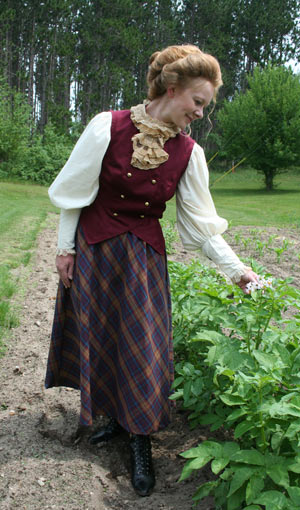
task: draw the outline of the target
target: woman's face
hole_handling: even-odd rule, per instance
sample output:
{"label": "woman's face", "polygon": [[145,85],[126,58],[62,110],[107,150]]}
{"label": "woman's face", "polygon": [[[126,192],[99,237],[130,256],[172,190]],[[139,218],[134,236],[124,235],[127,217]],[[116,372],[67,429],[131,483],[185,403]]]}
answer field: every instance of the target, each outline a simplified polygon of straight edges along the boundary
{"label": "woman's face", "polygon": [[194,120],[203,118],[203,109],[208,106],[212,99],[214,94],[214,88],[212,83],[202,78],[191,78],[186,87],[179,87],[173,86],[168,87],[167,92],[169,103],[168,121],[172,122],[183,130]]}

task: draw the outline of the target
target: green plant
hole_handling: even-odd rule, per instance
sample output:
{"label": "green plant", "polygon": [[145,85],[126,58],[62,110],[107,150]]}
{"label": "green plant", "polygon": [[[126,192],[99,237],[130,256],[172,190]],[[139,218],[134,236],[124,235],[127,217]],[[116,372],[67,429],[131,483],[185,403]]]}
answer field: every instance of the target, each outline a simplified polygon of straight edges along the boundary
{"label": "green plant", "polygon": [[293,74],[292,70],[281,66],[269,66],[263,68],[255,67],[254,72],[248,75],[248,87],[246,92],[236,93],[233,100],[225,102],[223,107],[218,116],[220,126],[222,130],[223,143],[226,147],[225,151],[227,156],[239,160],[245,157],[248,163],[264,175],[266,190],[272,190],[274,186],[273,182],[276,175],[295,163],[300,154],[300,139],[293,134],[300,131],[300,106],[297,100],[300,93],[300,85],[299,78]]}
{"label": "green plant", "polygon": [[246,238],[242,237],[241,240],[242,243],[244,247],[244,249],[247,249],[248,247],[251,243],[251,241],[252,241],[250,237]]}
{"label": "green plant", "polygon": [[234,236],[235,243],[238,244],[239,244],[241,238],[241,234],[240,233],[236,233]]}
{"label": "green plant", "polygon": [[21,169],[19,171],[18,176],[25,180],[29,180],[41,184],[50,184],[64,165],[72,149],[72,145],[67,137],[57,133],[54,127],[49,122],[46,127],[43,136],[36,133],[26,151]]}
{"label": "green plant", "polygon": [[268,245],[259,239],[256,239],[256,246],[255,244],[256,252],[257,250],[259,256],[263,255],[264,252],[267,246]]}
{"label": "green plant", "polygon": [[166,250],[167,254],[171,254],[174,253],[174,243],[179,241],[179,237],[178,232],[175,225],[175,220],[161,220],[161,224],[165,240],[166,246]]}
{"label": "green plant", "polygon": [[278,265],[280,263],[282,254],[286,251],[287,251],[289,245],[289,241],[284,239],[282,245],[278,247],[274,247],[274,250],[277,256],[277,261]]}
{"label": "green plant", "polygon": [[271,246],[274,240],[275,238],[276,240],[276,234],[271,234],[273,235],[270,235],[267,241],[266,246],[268,249]]}
{"label": "green plant", "polygon": [[296,509],[295,502],[298,496],[300,477],[300,351],[299,339],[300,313],[283,324],[282,313],[290,305],[300,311],[300,293],[288,285],[288,281],[277,281],[261,290],[254,290],[249,297],[230,286],[212,271],[205,269],[195,262],[191,267],[171,266],[171,282],[174,306],[174,336],[177,360],[173,399],[182,401],[183,407],[189,410],[192,425],[209,425],[212,435],[216,429],[227,430],[236,442],[211,441],[184,453],[184,457],[189,459],[182,473],[182,479],[209,462],[213,473],[220,475],[218,479],[201,486],[194,496],[195,503],[210,493],[214,493],[217,509],[237,510],[272,509]]}
{"label": "green plant", "polygon": [[0,77],[0,169],[3,176],[11,176],[17,174],[26,153],[26,148],[30,134],[30,109],[26,97],[12,89],[7,83],[6,79]]}
{"label": "green plant", "polygon": [[[184,480],[194,471],[211,462],[211,470],[216,475],[220,474],[219,479],[205,483],[197,490],[193,497],[195,504],[213,492],[217,509],[238,510],[261,510],[262,506],[267,510],[297,510],[299,506],[300,489],[298,485],[300,477],[300,457],[289,459],[283,456],[278,456],[268,452],[262,453],[253,449],[241,449],[237,443],[231,442],[224,442],[206,441],[196,447],[182,454],[183,457],[189,459],[182,471],[180,480]],[[292,480],[293,485],[289,485]]]}

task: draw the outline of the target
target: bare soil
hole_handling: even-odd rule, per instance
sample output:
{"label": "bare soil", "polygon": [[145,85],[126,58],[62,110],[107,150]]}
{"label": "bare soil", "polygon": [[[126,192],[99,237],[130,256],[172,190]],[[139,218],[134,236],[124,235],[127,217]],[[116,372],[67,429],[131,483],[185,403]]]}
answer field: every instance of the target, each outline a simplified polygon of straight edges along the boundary
{"label": "bare soil", "polygon": [[[212,476],[207,468],[184,482],[177,482],[185,461],[179,454],[209,437],[205,428],[190,431],[187,415],[178,408],[174,409],[172,424],[165,430],[154,435],[152,440],[154,461],[157,479],[155,490],[150,497],[141,498],[134,493],[130,484],[128,442],[127,435],[102,446],[89,446],[88,439],[92,429],[78,429],[79,391],[65,388],[44,389],[44,380],[58,276],[54,264],[56,239],[57,215],[50,215],[38,239],[36,252],[30,269],[19,268],[17,274],[23,291],[18,295],[20,309],[20,325],[13,330],[5,357],[0,360],[0,509],[5,510],[133,510],[190,510],[192,506],[192,496],[198,486]],[[275,235],[274,243],[281,243],[283,237],[290,240],[289,248],[283,256],[280,266],[276,262],[276,255],[267,250],[259,259],[269,272],[280,277],[294,276],[294,286],[299,286],[299,262],[300,242],[297,232],[274,229],[263,229],[258,235],[266,241],[271,234]],[[244,237],[251,236],[250,229],[238,227],[230,231],[231,245],[243,256],[254,254],[247,248],[244,253],[235,241],[239,232]],[[176,243],[176,253],[169,257],[184,262],[195,256],[186,253],[180,245]],[[199,510],[214,510],[214,504],[210,497],[198,506]],[[93,428],[106,421],[100,418]]]}
{"label": "bare soil", "polygon": [[[300,289],[300,234],[299,229],[287,229],[272,227],[261,227],[239,226],[232,227],[223,236],[238,256],[246,260],[246,265],[251,265],[251,260],[255,261],[264,268],[263,274],[269,274],[279,279],[291,279],[291,285]],[[206,265],[217,267],[201,253],[187,252],[182,248],[181,242],[174,243],[175,252],[168,258],[185,263],[197,258]],[[286,242],[286,249],[280,253]],[[278,250],[279,254],[275,251]]]}

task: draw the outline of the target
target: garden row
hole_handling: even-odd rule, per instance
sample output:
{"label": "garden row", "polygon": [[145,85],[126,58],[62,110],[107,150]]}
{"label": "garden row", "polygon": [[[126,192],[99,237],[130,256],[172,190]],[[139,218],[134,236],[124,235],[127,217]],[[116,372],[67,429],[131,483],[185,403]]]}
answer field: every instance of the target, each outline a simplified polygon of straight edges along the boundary
{"label": "garden row", "polygon": [[[209,427],[212,439],[204,442],[182,454],[187,460],[181,476],[181,481],[210,462],[212,480],[200,486],[193,498],[195,503],[210,495],[214,495],[216,510],[295,510],[299,508],[300,494],[300,349],[299,342],[300,320],[300,292],[290,285],[290,281],[271,278],[261,266],[254,267],[265,279],[264,288],[245,296],[237,286],[233,287],[219,274],[195,261],[188,265],[170,261],[169,268],[171,282],[173,309],[174,341],[176,357],[174,391],[172,398],[181,402],[183,408],[189,411],[189,417],[192,427],[201,426]],[[273,238],[268,244],[271,250]]]}

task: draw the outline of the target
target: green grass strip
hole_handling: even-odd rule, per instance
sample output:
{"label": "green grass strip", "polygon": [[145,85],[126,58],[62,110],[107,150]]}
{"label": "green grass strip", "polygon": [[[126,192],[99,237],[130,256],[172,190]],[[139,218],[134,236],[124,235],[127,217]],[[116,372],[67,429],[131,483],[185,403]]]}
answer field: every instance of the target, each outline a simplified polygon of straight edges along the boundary
{"label": "green grass strip", "polygon": [[[218,214],[222,217],[226,218],[231,225],[236,226],[240,225],[255,226],[272,226],[280,228],[285,226],[294,227],[300,227],[300,172],[292,171],[278,176],[275,181],[276,188],[273,191],[269,192],[264,189],[264,184],[261,176],[255,170],[241,168],[234,173],[228,175],[217,183],[211,186],[211,191]],[[172,223],[175,219],[176,213],[175,199],[174,198],[168,203],[164,219]],[[213,183],[220,175],[220,173],[214,172],[210,172],[210,182]]]}
{"label": "green grass strip", "polygon": [[1,241],[0,250],[0,354],[4,352],[4,344],[3,339],[8,334],[8,330],[17,325],[18,319],[15,305],[13,298],[19,287],[24,282],[19,282],[13,270],[22,265],[26,266],[30,261],[37,235],[48,212],[56,210],[51,205],[45,187],[29,184],[6,182],[0,182],[0,237]]}
{"label": "green grass strip", "polygon": [[[261,177],[255,170],[247,169],[239,169],[234,174],[230,174],[211,187],[211,192],[219,215],[226,218],[233,225],[242,225],[265,226],[283,227],[288,225],[290,227],[300,227],[300,172],[292,171],[279,175],[275,180],[275,189],[272,191],[266,191]],[[211,184],[220,174],[211,172],[210,179]]]}

